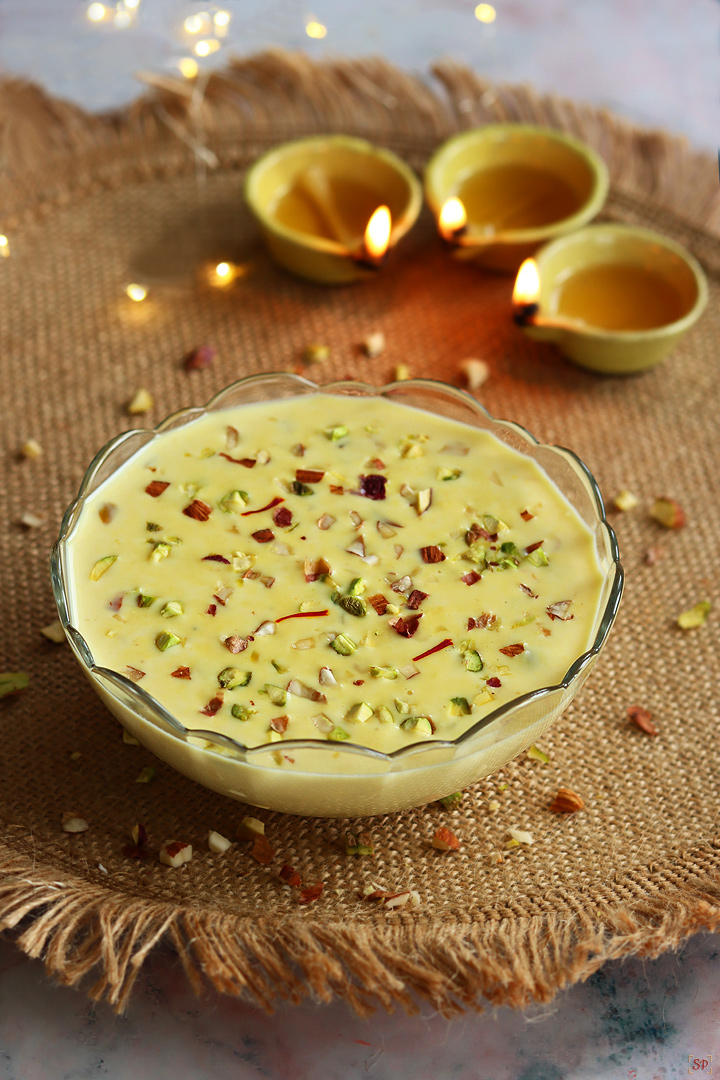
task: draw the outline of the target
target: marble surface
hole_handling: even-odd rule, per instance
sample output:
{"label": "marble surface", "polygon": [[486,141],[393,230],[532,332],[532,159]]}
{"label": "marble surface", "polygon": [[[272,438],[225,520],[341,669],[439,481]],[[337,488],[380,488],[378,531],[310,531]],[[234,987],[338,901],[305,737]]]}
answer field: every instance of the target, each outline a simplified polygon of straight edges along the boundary
{"label": "marble surface", "polygon": [[[141,976],[126,1016],[116,1017],[107,1005],[92,1006],[82,992],[58,986],[47,977],[40,962],[28,960],[7,937],[0,937],[0,1080],[80,1080],[85,1077],[244,1080],[260,1076],[276,1080],[554,1080],[655,1080],[720,1071],[720,936],[697,935],[678,952],[654,960],[610,963],[585,983],[560,994],[552,1005],[518,1012],[502,1008],[448,1022],[421,1004],[419,1017],[380,1014],[362,1021],[342,1004],[283,1006],[270,1018],[245,1004],[210,993],[195,1000],[171,951],[157,950]],[[479,23],[469,0],[225,0],[231,19],[228,36],[206,63],[222,63],[231,52],[249,52],[273,44],[306,49],[312,55],[380,53],[402,66],[425,74],[433,57],[452,54],[496,80],[520,81],[607,106],[639,122],[683,131],[697,144],[714,150],[720,138],[720,3],[716,0],[495,0],[495,21]],[[54,92],[97,110],[123,105],[137,93],[136,69],[175,71],[196,40],[182,30],[185,17],[220,6],[182,0],[141,0],[128,27],[87,20],[87,4],[66,0],[0,0],[0,70],[33,78]],[[312,17],[328,28],[325,39],[310,40],[305,28]]]}

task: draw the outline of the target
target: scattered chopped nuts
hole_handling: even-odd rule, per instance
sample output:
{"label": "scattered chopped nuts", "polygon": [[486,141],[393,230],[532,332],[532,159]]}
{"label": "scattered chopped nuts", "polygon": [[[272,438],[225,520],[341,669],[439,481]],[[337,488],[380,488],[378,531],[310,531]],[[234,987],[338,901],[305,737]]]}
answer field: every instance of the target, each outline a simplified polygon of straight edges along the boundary
{"label": "scattered chopped nuts", "polygon": [[210,830],[208,834],[208,846],[210,851],[216,853],[225,853],[232,845],[232,841],[226,838],[216,831]]}
{"label": "scattered chopped nuts", "polygon": [[282,879],[286,881],[289,886],[294,887],[302,887],[302,881],[300,875],[293,867],[288,864],[284,864],[281,868],[279,875]]}
{"label": "scattered chopped nuts", "polygon": [[30,512],[24,512],[20,519],[20,524],[28,528],[38,528],[42,526],[43,522],[42,518]]}
{"label": "scattered chopped nuts", "polygon": [[658,736],[659,732],[652,722],[652,715],[647,709],[637,706],[628,707],[627,714],[629,719],[633,723],[644,733],[651,736]]}
{"label": "scattered chopped nuts", "polygon": [[123,743],[129,745],[137,746],[141,745],[137,739],[130,733],[125,729],[123,729],[122,737],[123,739]]}
{"label": "scattered chopped nuts", "polygon": [[[510,840],[506,843],[506,847],[512,846],[516,846],[520,844],[532,845],[534,841],[531,834],[526,831],[513,828],[507,829]],[[510,844],[512,840],[514,843]]]}
{"label": "scattered chopped nuts", "polygon": [[639,499],[633,493],[626,489],[623,489],[614,496],[613,500],[613,504],[616,509],[623,512],[632,511],[639,503]]}
{"label": "scattered chopped nuts", "polygon": [[264,835],[257,835],[254,840],[253,846],[251,854],[256,861],[262,865],[268,865],[272,862],[275,853],[274,850]]}
{"label": "scattered chopped nuts", "polygon": [[463,375],[469,389],[474,391],[480,388],[488,379],[490,372],[488,364],[484,360],[473,358],[468,358],[461,361],[458,366],[459,371]]}
{"label": "scattered chopped nuts", "polygon": [[146,784],[151,782],[157,775],[157,771],[155,767],[151,766],[144,767],[136,778],[136,783],[141,783]]}
{"label": "scattered chopped nuts", "polygon": [[65,634],[59,619],[40,629],[40,633],[49,640],[57,644],[65,643],[66,639]]}
{"label": "scattered chopped nuts", "polygon": [[356,833],[355,831],[348,831],[345,835],[345,850],[347,855],[374,855],[374,848],[372,838],[369,833],[365,832]]}
{"label": "scattered chopped nuts", "polygon": [[464,799],[464,794],[462,791],[458,791],[436,800],[446,809],[451,809],[458,805]]}
{"label": "scattered chopped nuts", "polygon": [[303,888],[298,899],[298,904],[308,904],[318,899],[322,893],[324,888],[324,883],[321,882],[317,884]]}
{"label": "scattered chopped nuts", "polygon": [[265,826],[263,822],[253,817],[247,816],[242,819],[236,831],[236,838],[246,840],[253,840],[258,836],[265,836]]}
{"label": "scattered chopped nuts", "polygon": [[29,674],[22,672],[0,672],[0,699],[26,689],[29,684]]}
{"label": "scattered chopped nuts", "polygon": [[153,407],[154,401],[152,396],[148,390],[144,388],[140,388],[135,393],[133,397],[127,406],[127,413],[131,415],[140,415],[149,412]]}
{"label": "scattered chopped nuts", "polygon": [[659,523],[667,528],[674,529],[681,529],[685,524],[686,520],[684,512],[680,505],[676,500],[665,497],[661,497],[656,499],[650,511],[650,516]]}
{"label": "scattered chopped nuts", "polygon": [[548,755],[533,744],[527,749],[526,753],[529,758],[541,761],[543,763],[548,763],[550,759]]}
{"label": "scattered chopped nuts", "polygon": [[80,833],[88,830],[89,826],[88,822],[83,818],[70,814],[63,815],[62,824],[63,830],[68,833]]}
{"label": "scattered chopped nuts", "polygon": [[21,449],[21,452],[24,457],[28,459],[36,459],[43,455],[43,450],[37,439],[31,438],[24,443]]}
{"label": "scattered chopped nuts", "polygon": [[431,842],[433,847],[441,851],[458,850],[461,846],[461,842],[450,830],[445,827],[439,827],[436,831]]}
{"label": "scattered chopped nuts", "polygon": [[385,334],[381,331],[376,331],[371,333],[365,338],[361,344],[362,350],[368,358],[374,358],[380,355],[384,351],[386,343]]}
{"label": "scattered chopped nuts", "polygon": [[706,621],[712,605],[708,600],[699,602],[692,608],[680,614],[677,619],[677,623],[680,628],[684,630],[688,630],[702,626]]}
{"label": "scattered chopped nuts", "polygon": [[192,860],[192,845],[179,841],[169,840],[164,842],[159,852],[159,861],[163,864],[173,868],[177,868]]}
{"label": "scattered chopped nuts", "polygon": [[394,370],[394,381],[405,381],[411,378],[411,374],[409,366],[403,363],[399,363]]}
{"label": "scattered chopped nuts", "polygon": [[331,354],[330,346],[323,344],[311,343],[304,348],[302,352],[302,360],[308,364],[323,362],[329,359]]}
{"label": "scattered chopped nuts", "polygon": [[495,800],[491,800],[488,804],[488,809],[492,812],[499,810],[501,805],[499,801]]}
{"label": "scattered chopped nuts", "polygon": [[656,547],[652,547],[647,550],[644,556],[645,565],[652,566],[662,557],[662,549]]}
{"label": "scattered chopped nuts", "polygon": [[557,793],[549,808],[552,812],[559,813],[574,813],[584,808],[584,802],[582,798],[574,792],[568,789],[560,788]]}

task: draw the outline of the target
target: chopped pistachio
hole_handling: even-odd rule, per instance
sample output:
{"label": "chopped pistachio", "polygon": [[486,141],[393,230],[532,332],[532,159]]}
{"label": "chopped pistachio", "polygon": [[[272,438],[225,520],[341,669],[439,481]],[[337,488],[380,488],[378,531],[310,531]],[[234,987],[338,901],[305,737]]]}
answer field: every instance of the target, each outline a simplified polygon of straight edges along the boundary
{"label": "chopped pistachio", "polygon": [[124,728],[122,736],[124,744],[136,746],[140,745],[139,741],[129,732]]}
{"label": "chopped pistachio", "polygon": [[377,706],[374,711],[374,715],[377,720],[382,723],[393,723],[393,717],[389,708],[384,705]]}
{"label": "chopped pistachio", "polygon": [[403,362],[395,366],[394,373],[394,381],[405,381],[411,378],[411,374],[409,366]]}
{"label": "chopped pistachio", "polygon": [[27,688],[29,684],[29,675],[24,672],[0,672],[0,698],[16,693]]}
{"label": "chopped pistachio", "polygon": [[367,611],[367,604],[360,596],[354,595],[345,595],[338,598],[337,602],[340,607],[348,613],[354,616],[361,617],[366,615]]}
{"label": "chopped pistachio", "polygon": [[155,644],[159,651],[163,652],[172,647],[181,644],[181,639],[171,632],[169,631],[163,631],[155,637]]}
{"label": "chopped pistachio", "polygon": [[231,709],[231,713],[234,718],[241,721],[246,721],[250,719],[250,717],[256,710],[250,708],[244,705],[238,703],[233,705]]}
{"label": "chopped pistachio", "polygon": [[349,722],[365,723],[373,714],[373,707],[366,702],[359,702],[350,707],[345,714],[345,720]]}
{"label": "chopped pistachio", "polygon": [[219,506],[224,513],[237,513],[242,511],[249,501],[249,496],[247,492],[237,489],[227,492],[219,502]]}
{"label": "chopped pistachio", "polygon": [[345,741],[350,739],[350,735],[341,728],[336,726],[328,733],[327,738],[332,741]]}
{"label": "chopped pistachio", "polygon": [[127,406],[127,412],[131,415],[140,415],[146,413],[152,409],[154,402],[153,398],[149,391],[144,388],[139,388]]}
{"label": "chopped pistachio", "polygon": [[548,755],[533,744],[526,751],[528,757],[532,759],[538,760],[546,764],[550,760]]}
{"label": "chopped pistachio", "polygon": [[90,578],[92,581],[96,581],[100,579],[114,563],[118,557],[117,555],[108,555],[98,560],[91,569]]}
{"label": "chopped pistachio", "polygon": [[144,767],[136,778],[136,783],[149,783],[155,778],[157,771],[155,767],[151,766]]}
{"label": "chopped pistachio", "polygon": [[405,702],[400,699],[394,699],[394,704],[396,712],[401,716],[407,716],[411,711],[411,705]]}
{"label": "chopped pistachio", "polygon": [[416,717],[412,716],[403,720],[400,726],[406,730],[412,730],[422,734],[430,735],[433,734],[433,727],[431,722],[428,718],[423,716]]}
{"label": "chopped pistachio", "polygon": [[436,800],[447,809],[451,809],[460,803],[464,799],[464,794],[461,790]]}
{"label": "chopped pistachio", "polygon": [[271,684],[266,683],[261,691],[261,693],[267,694],[273,704],[281,707],[287,705],[287,692],[284,688]]}
{"label": "chopped pistachio", "polygon": [[273,659],[271,661],[272,665],[278,673],[284,673],[288,671],[288,668],[278,661]]}
{"label": "chopped pistachio", "polygon": [[374,848],[371,836],[366,832],[347,831],[345,834],[345,850],[347,855],[370,855],[374,854]]}
{"label": "chopped pistachio", "polygon": [[43,455],[43,450],[37,439],[31,438],[24,443],[21,449],[21,452],[24,457],[28,459],[36,459]]}
{"label": "chopped pistachio", "polygon": [[480,655],[475,649],[469,649],[464,652],[463,657],[467,671],[478,672],[483,670],[484,664]]}
{"label": "chopped pistachio", "polygon": [[472,711],[472,707],[465,697],[452,697],[448,706],[448,712],[450,716],[456,716],[470,715]]}
{"label": "chopped pistachio", "polygon": [[487,544],[479,540],[472,543],[462,555],[463,559],[469,561],[483,571],[487,566],[489,550]]}
{"label": "chopped pistachio", "polygon": [[160,609],[160,615],[165,618],[172,618],[183,614],[183,609],[181,604],[177,601],[169,601]]}
{"label": "chopped pistachio", "polygon": [[55,620],[55,621],[44,627],[40,631],[47,639],[57,644],[64,643],[66,639],[62,625],[59,620]]}
{"label": "chopped pistachio", "polygon": [[711,603],[706,600],[698,603],[692,608],[680,614],[677,619],[677,623],[680,628],[686,630],[702,626],[705,622],[711,609]]}
{"label": "chopped pistachio", "polygon": [[363,578],[359,577],[352,580],[347,590],[347,595],[352,596],[361,596],[366,590],[366,584]]}
{"label": "chopped pistachio", "polygon": [[630,511],[636,507],[639,503],[639,498],[627,489],[622,489],[613,499],[613,504],[617,510],[625,512]]}
{"label": "chopped pistachio", "polygon": [[347,426],[343,425],[338,425],[324,429],[324,435],[331,441],[337,441],[349,435],[349,430]]}
{"label": "chopped pistachio", "polygon": [[381,678],[391,680],[397,679],[399,673],[397,668],[376,666],[374,665],[370,667],[370,673],[373,678]]}
{"label": "chopped pistachio", "polygon": [[157,599],[157,597],[144,594],[140,592],[137,597],[137,606],[143,608],[147,608],[151,606]]}
{"label": "chopped pistachio", "polygon": [[442,481],[451,481],[459,478],[462,474],[461,470],[457,469],[452,469],[444,467],[440,467],[437,471],[438,479]]}
{"label": "chopped pistachio", "polygon": [[537,567],[549,565],[548,557],[542,548],[538,548],[526,555],[527,560],[532,565]]}
{"label": "chopped pistachio", "polygon": [[347,656],[355,652],[357,648],[357,644],[346,634],[340,634],[330,643],[332,647],[338,654]]}
{"label": "chopped pistachio", "polygon": [[236,838],[241,839],[254,840],[259,836],[265,836],[265,826],[263,822],[256,818],[249,816],[244,816],[236,831]]}
{"label": "chopped pistachio", "polygon": [[314,495],[314,489],[310,486],[298,480],[293,480],[289,485],[292,493],[301,496]]}
{"label": "chopped pistachio", "polygon": [[163,527],[159,524],[154,522],[148,521],[146,523],[146,531],[153,532],[161,531]]}
{"label": "chopped pistachio", "polygon": [[157,563],[169,556],[171,549],[171,544],[168,542],[159,542],[154,544],[153,548],[150,553],[149,560]]}
{"label": "chopped pistachio", "polygon": [[302,352],[302,360],[308,364],[327,361],[330,357],[331,353],[330,346],[323,344],[311,343],[304,348]]}
{"label": "chopped pistachio", "polygon": [[512,568],[518,565],[521,558],[521,553],[513,542],[509,541],[505,541],[500,546],[500,554],[499,563],[502,568]]}
{"label": "chopped pistachio", "polygon": [[523,617],[511,624],[511,628],[515,628],[530,624],[536,620],[536,615],[526,613]]}
{"label": "chopped pistachio", "polygon": [[217,675],[219,685],[224,688],[230,690],[240,687],[247,686],[250,682],[252,673],[249,671],[244,671],[234,667],[226,667]]}

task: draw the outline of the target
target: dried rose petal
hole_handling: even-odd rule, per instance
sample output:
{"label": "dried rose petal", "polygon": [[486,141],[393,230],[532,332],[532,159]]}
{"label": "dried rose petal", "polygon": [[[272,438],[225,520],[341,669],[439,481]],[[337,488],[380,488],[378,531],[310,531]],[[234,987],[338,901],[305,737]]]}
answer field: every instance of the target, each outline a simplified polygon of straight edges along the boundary
{"label": "dried rose petal", "polygon": [[206,556],[202,558],[202,561],[211,561],[221,563],[226,565],[230,565],[230,560],[219,554],[215,553]]}
{"label": "dried rose petal", "polygon": [[184,370],[188,372],[194,370],[201,370],[211,366],[215,355],[215,349],[208,345],[201,345],[188,352],[184,358],[183,363]]}
{"label": "dried rose petal", "polygon": [[252,468],[257,464],[256,459],[245,458],[239,459],[234,458],[226,453],[220,452],[219,456],[233,463],[240,464],[247,468]]}
{"label": "dried rose petal", "polygon": [[322,893],[324,888],[324,883],[320,883],[302,889],[301,893],[298,899],[298,904],[308,904],[318,899]]}
{"label": "dried rose petal", "polygon": [[496,688],[500,687],[502,685],[501,680],[497,677],[491,677],[486,680],[486,684],[491,687]]}
{"label": "dried rose petal", "polygon": [[273,512],[272,517],[275,524],[279,527],[288,527],[292,522],[293,512],[285,507],[280,507]]}
{"label": "dried rose petal", "polygon": [[207,521],[212,511],[212,507],[208,504],[201,500],[196,499],[186,507],[182,511],[185,515],[196,520],[203,522]]}
{"label": "dried rose petal", "polygon": [[217,605],[212,603],[207,608],[205,613],[212,616],[216,616],[217,610]]}
{"label": "dried rose petal", "polygon": [[628,707],[627,714],[629,719],[633,723],[644,733],[650,736],[659,736],[659,731],[652,722],[652,715],[647,709],[637,706]]}
{"label": "dried rose petal", "polygon": [[535,515],[534,515],[527,510],[523,510],[520,514],[524,521],[528,521],[533,519]]}
{"label": "dried rose petal", "polygon": [[372,500],[384,500],[386,497],[386,490],[387,478],[378,474],[360,475],[360,494],[365,497]]}
{"label": "dried rose petal", "polygon": [[262,865],[268,865],[272,862],[275,853],[274,850],[264,835],[260,835],[255,837],[251,854],[256,861]]}
{"label": "dried rose petal", "polygon": [[[154,480],[149,483],[145,489],[145,492],[152,497],[155,498],[159,497],[170,485],[170,483],[157,480]],[[101,519],[106,523],[104,518],[101,510]]]}
{"label": "dried rose petal", "polygon": [[181,666],[176,669],[171,673],[171,677],[182,679],[189,680],[191,679],[191,675],[190,668],[186,666]]}
{"label": "dried rose petal", "polygon": [[300,875],[293,867],[288,864],[284,864],[280,871],[279,876],[288,883],[291,887],[302,887],[302,881]]}

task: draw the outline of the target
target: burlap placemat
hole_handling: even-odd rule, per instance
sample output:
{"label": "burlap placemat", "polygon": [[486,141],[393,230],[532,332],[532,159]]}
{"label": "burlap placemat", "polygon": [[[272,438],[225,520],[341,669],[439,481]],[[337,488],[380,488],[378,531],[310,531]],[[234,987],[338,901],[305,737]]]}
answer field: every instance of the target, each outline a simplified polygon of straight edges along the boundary
{"label": "burlap placemat", "polygon": [[[313,66],[302,57],[269,55],[240,62],[203,85],[165,85],[121,116],[91,117],[16,81],[0,87],[0,122],[4,135],[0,203],[11,256],[0,260],[0,383],[3,407],[2,600],[0,670],[29,670],[30,689],[0,703],[0,928],[17,927],[19,947],[46,960],[48,971],[122,1007],[148,952],[162,939],[173,942],[190,978],[269,1007],[275,997],[344,996],[357,1010],[424,997],[447,1014],[489,1000],[517,1005],[550,999],[558,989],[588,976],[610,957],[658,954],[699,929],[720,926],[720,862],[717,620],[686,634],[673,625],[677,614],[716,592],[720,503],[718,488],[717,344],[720,331],[720,207],[714,163],[666,135],[641,132],[608,115],[520,90],[492,87],[449,63],[435,70],[445,89],[437,93],[376,60]],[[150,755],[121,741],[120,729],[85,683],[67,647],[50,644],[38,631],[55,617],[47,573],[49,549],[90,458],[107,439],[133,423],[123,409],[136,388],[146,386],[157,401],[149,422],[210,395],[242,374],[297,366],[299,350],[310,341],[330,344],[333,359],[311,374],[324,381],[348,374],[382,384],[402,361],[415,373],[457,381],[457,361],[478,354],[492,365],[481,399],[494,414],[518,420],[545,441],[572,446],[592,468],[607,496],[626,486],[642,499],[639,509],[616,519],[628,584],[618,624],[587,688],[542,744],[550,762],[522,759],[467,792],[457,810],[436,806],[365,822],[375,840],[375,858],[348,858],[341,843],[346,823],[260,813],[277,854],[273,866],[258,866],[242,843],[221,857],[205,850],[208,828],[232,836],[246,808],[202,789],[159,763],[153,783],[135,783]],[[243,169],[261,149],[290,135],[321,130],[358,132],[396,150],[419,168],[438,141],[457,128],[496,118],[536,120],[576,131],[603,152],[614,176],[608,216],[651,224],[692,247],[710,276],[710,304],[703,319],[666,363],[639,378],[603,379],[567,364],[551,349],[525,340],[509,319],[510,281],[449,260],[426,215],[376,279],[350,288],[326,289],[291,279],[269,263],[239,196]],[[191,841],[197,854],[181,872],[122,854],[136,821],[144,822],[153,848],[170,836]],[[359,897],[367,883],[418,890],[422,906],[389,915]],[[658,493],[681,499],[689,521],[683,532],[667,533],[649,519],[646,507]],[[277,878],[281,862],[293,863],[307,883],[326,882],[322,899],[303,908]],[[248,271],[230,290],[212,289],[196,266],[232,258]],[[566,818],[547,810],[559,785],[580,793],[586,810]],[[186,374],[181,357],[202,342],[219,350],[212,368]],[[651,709],[661,735],[645,737],[625,717],[630,704]],[[535,842],[491,863],[511,826],[531,831]],[[376,328],[386,332],[387,351],[373,361],[359,358],[358,342]],[[460,852],[442,855],[427,844],[441,823],[463,840]],[[61,815],[71,810],[90,821],[87,833],[71,836],[61,830]],[[123,291],[131,280],[155,282],[146,301],[135,306]],[[36,461],[18,458],[18,448],[32,437],[45,451]],[[43,519],[39,529],[18,524],[27,511]],[[643,559],[651,546],[662,556],[650,567]]]}

